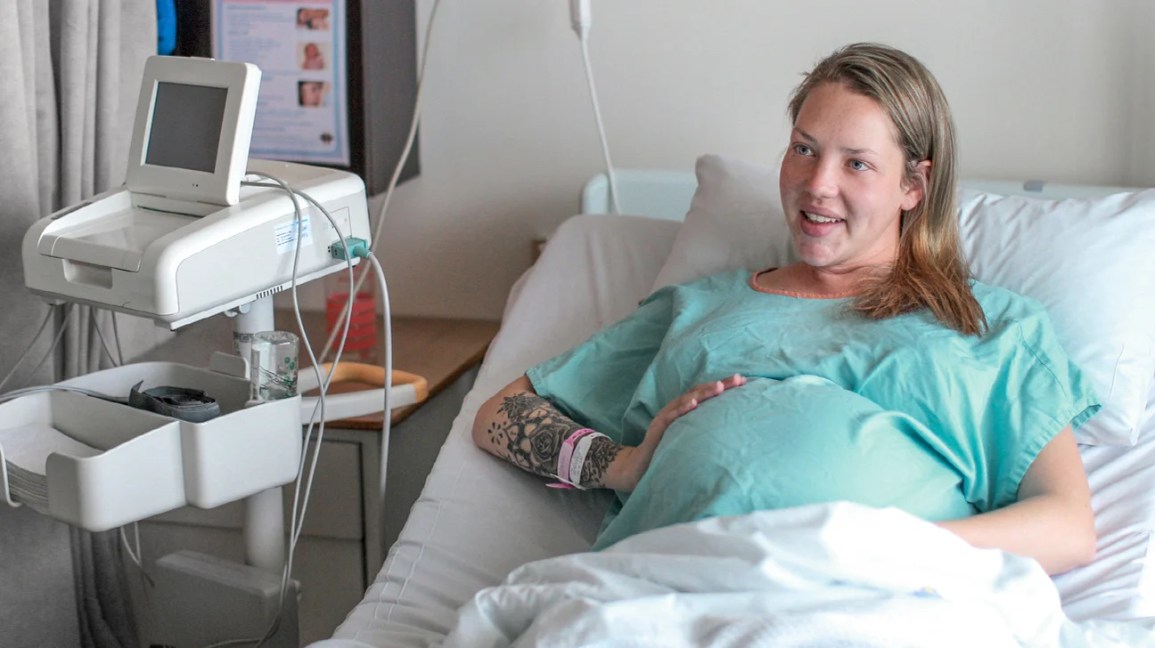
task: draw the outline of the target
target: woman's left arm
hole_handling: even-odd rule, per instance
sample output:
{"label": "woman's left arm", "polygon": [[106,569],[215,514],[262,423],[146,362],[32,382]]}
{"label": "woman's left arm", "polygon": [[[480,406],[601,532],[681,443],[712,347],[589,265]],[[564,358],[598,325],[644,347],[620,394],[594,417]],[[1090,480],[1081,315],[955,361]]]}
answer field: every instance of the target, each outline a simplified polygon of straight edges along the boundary
{"label": "woman's left arm", "polygon": [[1091,562],[1095,556],[1096,536],[1088,482],[1072,429],[1067,427],[1049,442],[1037,456],[1021,481],[1016,502],[1003,508],[967,518],[939,523],[943,527],[952,531],[974,546],[999,549],[1036,559],[1048,573],[1054,575]]}

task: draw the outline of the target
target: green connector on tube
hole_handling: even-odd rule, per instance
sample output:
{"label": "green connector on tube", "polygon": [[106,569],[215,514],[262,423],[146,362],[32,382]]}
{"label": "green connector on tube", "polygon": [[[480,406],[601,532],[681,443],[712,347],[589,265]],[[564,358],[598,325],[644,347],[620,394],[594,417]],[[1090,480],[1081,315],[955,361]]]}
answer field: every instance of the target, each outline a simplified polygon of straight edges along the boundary
{"label": "green connector on tube", "polygon": [[356,237],[350,237],[341,241],[331,244],[329,249],[332,257],[343,260],[352,257],[366,258],[370,253],[368,242],[364,239]]}

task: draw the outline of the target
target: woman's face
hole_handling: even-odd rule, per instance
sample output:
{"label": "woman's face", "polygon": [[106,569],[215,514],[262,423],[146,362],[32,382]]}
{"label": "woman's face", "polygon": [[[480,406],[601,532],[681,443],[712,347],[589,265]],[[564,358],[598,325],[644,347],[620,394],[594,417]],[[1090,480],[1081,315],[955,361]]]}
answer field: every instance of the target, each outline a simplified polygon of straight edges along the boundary
{"label": "woman's face", "polygon": [[[914,208],[923,197],[923,183],[905,183],[903,152],[897,142],[896,128],[878,102],[837,83],[824,83],[812,89],[801,106],[780,170],[780,189],[787,222],[792,232],[795,251],[803,262],[817,269],[842,273],[868,267],[891,265],[897,255],[901,211]],[[924,180],[930,163],[922,162],[915,168]]]}

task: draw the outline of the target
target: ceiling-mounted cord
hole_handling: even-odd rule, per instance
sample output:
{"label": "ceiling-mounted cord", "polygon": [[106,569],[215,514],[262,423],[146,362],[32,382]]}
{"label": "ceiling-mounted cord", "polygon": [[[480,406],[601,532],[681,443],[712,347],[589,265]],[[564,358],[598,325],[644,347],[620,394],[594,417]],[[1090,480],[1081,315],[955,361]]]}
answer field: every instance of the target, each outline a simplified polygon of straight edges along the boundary
{"label": "ceiling-mounted cord", "polygon": [[592,21],[589,0],[570,0],[570,10],[571,24],[580,41],[583,59],[590,95],[604,159],[609,186],[610,206],[613,214],[622,214],[619,202],[619,197],[613,165],[611,159],[598,99],[589,55],[588,36]]}

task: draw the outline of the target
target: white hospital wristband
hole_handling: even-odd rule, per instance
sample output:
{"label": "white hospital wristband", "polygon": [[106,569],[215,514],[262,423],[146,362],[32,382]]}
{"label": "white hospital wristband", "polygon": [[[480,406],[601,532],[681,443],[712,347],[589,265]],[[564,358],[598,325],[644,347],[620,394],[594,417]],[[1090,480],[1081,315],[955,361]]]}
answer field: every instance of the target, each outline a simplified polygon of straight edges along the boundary
{"label": "white hospital wristband", "polygon": [[593,440],[599,437],[607,438],[604,434],[594,432],[584,436],[579,441],[573,452],[569,469],[570,482],[579,489],[585,489],[580,485],[580,481],[586,457]]}

